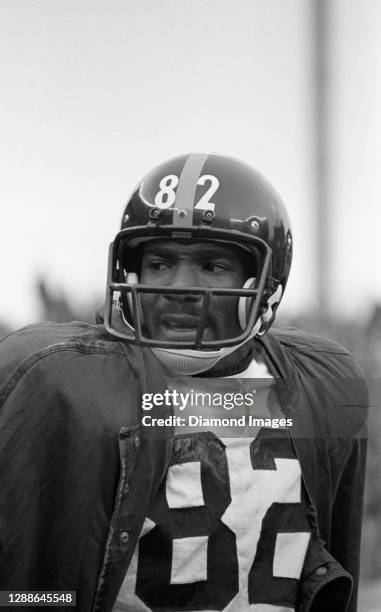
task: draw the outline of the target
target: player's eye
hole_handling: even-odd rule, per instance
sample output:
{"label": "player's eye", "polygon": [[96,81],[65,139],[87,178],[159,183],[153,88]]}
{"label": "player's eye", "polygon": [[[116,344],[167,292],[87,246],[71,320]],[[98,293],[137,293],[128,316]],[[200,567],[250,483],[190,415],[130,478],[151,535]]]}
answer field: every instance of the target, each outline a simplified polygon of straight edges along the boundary
{"label": "player's eye", "polygon": [[155,271],[163,271],[169,268],[170,266],[169,262],[162,260],[151,260],[146,263],[146,267],[148,270]]}
{"label": "player's eye", "polygon": [[215,274],[223,274],[229,271],[229,267],[225,264],[219,262],[211,261],[207,261],[209,262],[204,262],[202,268],[207,272]]}

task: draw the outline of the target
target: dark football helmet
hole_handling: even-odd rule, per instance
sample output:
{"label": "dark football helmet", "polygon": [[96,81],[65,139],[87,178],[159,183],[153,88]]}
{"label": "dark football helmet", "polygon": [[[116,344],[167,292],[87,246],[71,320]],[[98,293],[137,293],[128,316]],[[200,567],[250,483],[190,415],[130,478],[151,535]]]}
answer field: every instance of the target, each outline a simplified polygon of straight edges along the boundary
{"label": "dark football helmet", "polygon": [[[121,229],[110,246],[107,285],[105,324],[109,332],[130,342],[165,349],[189,349],[195,351],[218,351],[224,347],[237,347],[254,335],[264,333],[272,323],[289,275],[292,256],[292,239],[289,217],[280,196],[260,173],[242,161],[218,154],[202,154],[196,153],[174,157],[151,170],[138,184],[128,201],[123,214]],[[168,287],[139,284],[140,254],[145,241],[159,238],[173,240],[218,241],[238,246],[253,254],[253,270],[242,289],[225,289],[210,287]],[[160,294],[192,294],[203,297],[199,325],[193,341],[170,341],[154,339],[145,333],[141,296],[146,292]],[[238,298],[238,318],[242,332],[238,337],[204,342],[203,335],[210,300],[215,295],[231,295]],[[119,306],[125,326],[114,325],[113,304]]]}

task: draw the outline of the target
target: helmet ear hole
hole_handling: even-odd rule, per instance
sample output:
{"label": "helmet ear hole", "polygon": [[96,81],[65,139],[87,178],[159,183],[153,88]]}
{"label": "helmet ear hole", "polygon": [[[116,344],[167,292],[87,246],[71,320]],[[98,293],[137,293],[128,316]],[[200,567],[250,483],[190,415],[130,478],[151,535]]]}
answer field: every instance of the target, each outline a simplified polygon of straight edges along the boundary
{"label": "helmet ear hole", "polygon": [[275,292],[268,298],[267,303],[267,308],[265,312],[261,316],[259,320],[262,324],[257,334],[258,336],[262,336],[272,324],[275,318],[275,312],[278,305],[281,299],[283,291],[283,288],[281,284],[279,284]]}
{"label": "helmet ear hole", "polygon": [[[244,297],[240,297],[238,301],[238,319],[241,329],[245,331],[247,324],[248,313],[252,298]],[[252,277],[247,279],[244,284],[242,288],[245,289],[251,288],[254,286],[256,278]]]}
{"label": "helmet ear hole", "polygon": [[261,317],[263,322],[266,323],[272,322],[275,315],[274,309],[280,301],[282,294],[283,290],[281,284],[279,284],[276,290],[267,301],[267,308]]}

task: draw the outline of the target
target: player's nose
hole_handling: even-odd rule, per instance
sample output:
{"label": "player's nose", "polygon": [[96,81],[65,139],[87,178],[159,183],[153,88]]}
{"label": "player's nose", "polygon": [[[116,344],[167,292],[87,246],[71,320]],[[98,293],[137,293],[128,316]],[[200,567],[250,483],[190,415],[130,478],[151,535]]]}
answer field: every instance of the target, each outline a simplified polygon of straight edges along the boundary
{"label": "player's nose", "polygon": [[[197,266],[189,262],[180,262],[175,266],[173,267],[171,276],[168,283],[169,287],[182,287],[187,288],[196,286],[200,286],[200,280]],[[200,294],[177,293],[175,294],[166,294],[166,297],[171,300],[182,301],[187,300],[198,301],[202,298]]]}

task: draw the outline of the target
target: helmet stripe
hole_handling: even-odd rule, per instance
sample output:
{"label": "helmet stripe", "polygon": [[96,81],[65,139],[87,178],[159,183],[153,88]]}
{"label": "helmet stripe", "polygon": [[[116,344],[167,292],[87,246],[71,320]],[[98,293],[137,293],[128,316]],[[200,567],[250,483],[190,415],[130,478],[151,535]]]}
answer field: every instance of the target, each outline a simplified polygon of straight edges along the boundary
{"label": "helmet stripe", "polygon": [[173,223],[179,227],[191,227],[193,222],[193,211],[197,182],[200,176],[203,167],[210,154],[191,154],[187,159],[182,170],[176,192],[176,199],[173,218]]}

